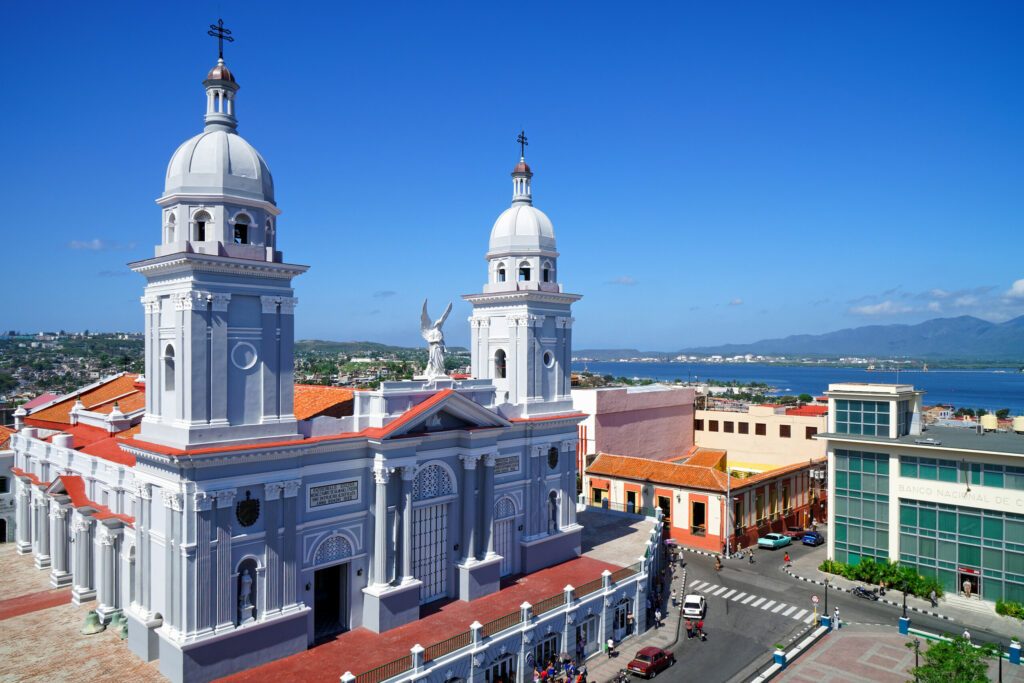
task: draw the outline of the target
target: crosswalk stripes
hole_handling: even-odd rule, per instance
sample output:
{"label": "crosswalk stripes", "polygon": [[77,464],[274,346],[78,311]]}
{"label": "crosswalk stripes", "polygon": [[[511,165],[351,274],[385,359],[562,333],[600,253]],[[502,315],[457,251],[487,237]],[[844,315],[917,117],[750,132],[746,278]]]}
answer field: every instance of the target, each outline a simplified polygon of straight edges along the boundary
{"label": "crosswalk stripes", "polygon": [[799,609],[795,606],[762,597],[704,581],[694,581],[689,587],[691,591],[698,591],[713,596],[763,610],[809,624],[813,623],[816,615],[807,609]]}

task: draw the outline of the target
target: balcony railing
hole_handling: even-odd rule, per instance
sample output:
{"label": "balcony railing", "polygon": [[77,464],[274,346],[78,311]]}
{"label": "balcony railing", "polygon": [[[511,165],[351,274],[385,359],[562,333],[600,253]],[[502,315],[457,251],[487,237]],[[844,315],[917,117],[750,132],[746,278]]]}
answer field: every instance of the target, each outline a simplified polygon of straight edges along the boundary
{"label": "balcony railing", "polygon": [[398,675],[410,669],[411,665],[410,655],[407,654],[393,661],[356,676],[355,683],[379,683]]}
{"label": "balcony railing", "polygon": [[472,631],[466,631],[439,642],[433,644],[425,648],[424,655],[424,662],[428,662],[443,656],[463,647],[470,645],[472,641]]}
{"label": "balcony railing", "polygon": [[517,610],[516,612],[510,613],[498,618],[483,624],[482,633],[482,637],[488,637],[496,633],[511,627],[521,622],[522,610]]}

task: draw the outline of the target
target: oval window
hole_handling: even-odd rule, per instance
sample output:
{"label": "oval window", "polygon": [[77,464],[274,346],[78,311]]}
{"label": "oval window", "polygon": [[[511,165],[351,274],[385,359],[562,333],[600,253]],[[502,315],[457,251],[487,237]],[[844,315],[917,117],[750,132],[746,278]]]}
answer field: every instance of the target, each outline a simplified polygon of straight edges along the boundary
{"label": "oval window", "polygon": [[554,357],[552,352],[546,351],[543,356],[543,362],[545,366],[549,368],[553,367],[554,363]]}

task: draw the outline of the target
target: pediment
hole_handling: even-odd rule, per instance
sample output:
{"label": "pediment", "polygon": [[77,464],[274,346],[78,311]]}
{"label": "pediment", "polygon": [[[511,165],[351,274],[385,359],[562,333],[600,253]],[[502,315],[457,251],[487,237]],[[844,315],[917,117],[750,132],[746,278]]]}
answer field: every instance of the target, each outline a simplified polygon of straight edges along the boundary
{"label": "pediment", "polygon": [[510,427],[510,423],[496,413],[450,390],[433,396],[413,408],[386,427],[386,439],[415,434],[434,433],[450,431],[462,431],[474,429]]}

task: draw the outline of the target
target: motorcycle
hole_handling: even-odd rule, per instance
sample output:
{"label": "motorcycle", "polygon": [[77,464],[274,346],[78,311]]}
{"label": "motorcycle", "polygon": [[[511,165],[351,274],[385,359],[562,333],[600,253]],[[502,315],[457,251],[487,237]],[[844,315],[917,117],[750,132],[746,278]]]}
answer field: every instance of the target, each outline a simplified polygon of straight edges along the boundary
{"label": "motorcycle", "polygon": [[869,590],[860,586],[856,586],[851,593],[855,596],[873,601],[876,601],[880,598],[876,589]]}

